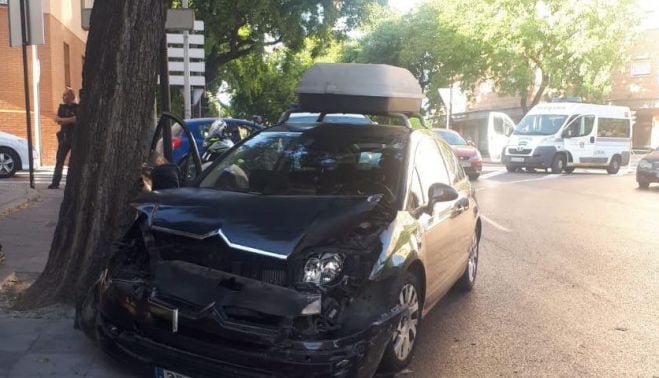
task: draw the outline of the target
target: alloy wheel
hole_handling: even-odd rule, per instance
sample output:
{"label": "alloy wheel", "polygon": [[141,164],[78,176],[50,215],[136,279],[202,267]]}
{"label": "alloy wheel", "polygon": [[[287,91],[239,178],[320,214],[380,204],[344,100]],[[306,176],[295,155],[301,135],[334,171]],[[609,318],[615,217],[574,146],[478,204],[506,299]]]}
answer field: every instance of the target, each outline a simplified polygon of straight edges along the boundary
{"label": "alloy wheel", "polygon": [[472,243],[470,247],[469,253],[468,268],[468,273],[469,281],[474,282],[476,276],[478,264],[479,245],[477,236],[474,235]]}
{"label": "alloy wheel", "polygon": [[393,346],[396,356],[401,361],[407,359],[411,352],[416,338],[417,330],[420,314],[419,298],[415,286],[408,282],[402,287],[399,297],[399,304],[408,306],[409,313],[400,320],[392,338]]}
{"label": "alloy wheel", "polygon": [[0,152],[0,173],[7,174],[11,173],[13,171],[15,163],[13,159],[8,153]]}

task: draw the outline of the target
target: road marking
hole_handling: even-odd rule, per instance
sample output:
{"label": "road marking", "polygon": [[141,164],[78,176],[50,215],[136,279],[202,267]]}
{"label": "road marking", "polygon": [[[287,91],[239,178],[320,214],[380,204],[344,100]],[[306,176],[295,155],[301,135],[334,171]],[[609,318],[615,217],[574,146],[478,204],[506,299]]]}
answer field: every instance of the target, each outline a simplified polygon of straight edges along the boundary
{"label": "road marking", "polygon": [[548,175],[538,178],[527,179],[514,181],[507,182],[503,182],[500,184],[513,184],[527,182],[539,181],[544,180],[553,179],[565,176],[562,174],[548,174]]}
{"label": "road marking", "polygon": [[484,215],[481,215],[481,218],[488,223],[501,231],[509,233],[513,231],[503,226],[492,220]]}
{"label": "road marking", "polygon": [[484,174],[483,174],[479,177],[482,179],[486,179],[497,176],[508,172],[505,170],[501,170],[499,171],[495,171]]}

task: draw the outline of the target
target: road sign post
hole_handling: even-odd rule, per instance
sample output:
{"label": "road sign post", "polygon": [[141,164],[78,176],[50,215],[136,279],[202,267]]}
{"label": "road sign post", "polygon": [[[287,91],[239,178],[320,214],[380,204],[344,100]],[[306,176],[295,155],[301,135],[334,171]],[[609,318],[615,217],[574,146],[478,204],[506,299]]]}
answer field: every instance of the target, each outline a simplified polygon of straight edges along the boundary
{"label": "road sign post", "polygon": [[[30,182],[30,187],[35,189],[34,178],[33,145],[32,140],[32,133],[30,109],[30,97],[27,52],[27,46],[44,43],[43,18],[42,4],[41,0],[10,0],[8,4],[9,6],[9,26],[10,46],[13,47],[21,46],[22,51],[26,121],[26,126],[28,146],[28,159]],[[38,118],[38,113],[34,115]]]}

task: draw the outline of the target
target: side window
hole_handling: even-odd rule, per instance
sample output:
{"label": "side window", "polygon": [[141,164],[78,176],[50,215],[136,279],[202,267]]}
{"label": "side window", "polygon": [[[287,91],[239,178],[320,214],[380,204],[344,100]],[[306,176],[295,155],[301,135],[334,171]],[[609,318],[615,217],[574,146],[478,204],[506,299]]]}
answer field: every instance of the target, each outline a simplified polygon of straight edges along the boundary
{"label": "side window", "polygon": [[416,209],[424,203],[426,202],[426,195],[423,191],[417,170],[413,168],[412,175],[412,179],[410,185],[410,193],[407,204],[407,209],[411,211]]}
{"label": "side window", "polygon": [[494,131],[499,134],[504,134],[503,119],[500,118],[495,116],[493,120],[494,127]]}
{"label": "side window", "polygon": [[425,203],[427,202],[425,198],[431,185],[435,183],[451,184],[447,171],[445,162],[437,146],[432,139],[423,139],[419,144],[415,156],[415,169],[417,170]]}
{"label": "side window", "polygon": [[595,120],[595,116],[585,116],[583,120],[580,136],[586,136],[590,135],[593,129]]}
{"label": "side window", "polygon": [[465,178],[464,172],[457,158],[450,147],[444,143],[438,143],[442,155],[446,164],[450,184],[454,184],[460,181]]}
{"label": "side window", "polygon": [[629,120],[625,119],[599,118],[598,125],[598,129],[597,133],[598,137],[628,138],[630,137],[630,124]]}

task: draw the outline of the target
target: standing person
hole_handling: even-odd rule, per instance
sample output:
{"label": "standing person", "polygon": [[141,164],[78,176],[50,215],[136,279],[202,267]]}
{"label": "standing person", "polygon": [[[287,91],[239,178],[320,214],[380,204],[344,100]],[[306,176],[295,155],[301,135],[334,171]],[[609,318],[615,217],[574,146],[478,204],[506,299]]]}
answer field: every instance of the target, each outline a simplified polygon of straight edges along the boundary
{"label": "standing person", "polygon": [[58,189],[62,176],[63,165],[71,148],[73,135],[77,118],[78,104],[75,102],[76,98],[73,89],[67,87],[62,96],[63,103],[59,107],[55,120],[62,128],[57,132],[58,146],[56,157],[56,164],[52,183],[47,187],[50,189]]}

